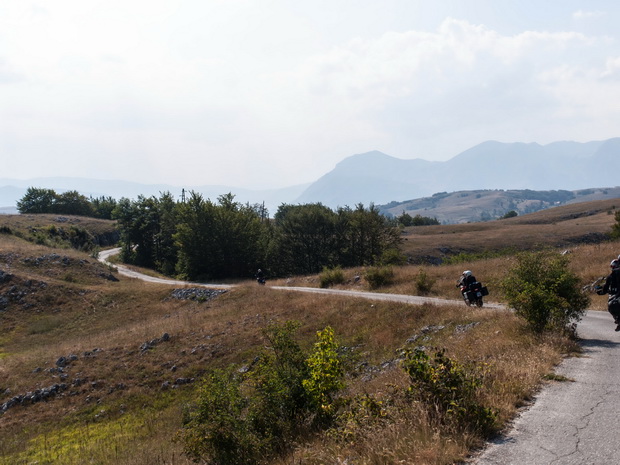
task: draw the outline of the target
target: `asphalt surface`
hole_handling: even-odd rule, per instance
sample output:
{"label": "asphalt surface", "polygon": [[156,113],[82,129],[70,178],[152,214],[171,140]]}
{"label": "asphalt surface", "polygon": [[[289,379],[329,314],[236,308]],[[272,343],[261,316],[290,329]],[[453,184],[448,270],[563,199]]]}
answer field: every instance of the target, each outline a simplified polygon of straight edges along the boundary
{"label": "asphalt surface", "polygon": [[[583,348],[583,355],[564,360],[555,372],[567,381],[554,381],[544,386],[530,406],[522,411],[505,434],[491,442],[478,456],[473,458],[470,463],[480,465],[603,465],[620,464],[620,332],[614,332],[615,325],[608,312],[588,311],[578,327],[578,332]],[[300,287],[268,286],[276,290],[338,295],[375,300],[387,300],[414,304],[433,303],[438,305],[461,303],[463,301],[404,295]],[[121,275],[156,283],[184,286],[190,285],[214,288],[232,288],[234,285],[195,283],[152,277],[131,270],[121,265],[114,265]],[[110,256],[118,253],[120,249],[111,249],[100,253],[99,259],[106,264]],[[500,304],[485,303],[486,308],[506,308]]]}
{"label": "asphalt surface", "polygon": [[620,464],[620,333],[614,332],[615,326],[611,317],[607,312],[589,311],[578,327],[578,332],[584,351],[581,357],[567,359],[556,369],[556,374],[564,376],[570,381],[552,382],[541,390],[532,406],[526,409],[514,422],[510,431],[490,444],[480,457],[473,461],[477,465],[545,465],[549,464],[566,465],[599,465]]}

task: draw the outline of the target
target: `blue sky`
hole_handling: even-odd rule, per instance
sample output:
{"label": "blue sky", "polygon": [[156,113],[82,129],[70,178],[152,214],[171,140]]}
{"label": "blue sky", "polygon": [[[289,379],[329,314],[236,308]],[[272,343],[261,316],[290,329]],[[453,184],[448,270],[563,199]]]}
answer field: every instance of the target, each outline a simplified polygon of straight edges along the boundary
{"label": "blue sky", "polygon": [[315,0],[311,2],[275,0],[88,0],[22,1],[0,0],[0,179],[63,176],[131,180],[144,183],[170,183],[178,186],[219,185],[253,188],[275,188],[315,181],[347,156],[376,149],[402,159],[445,160],[485,140],[547,143],[560,140],[591,141],[620,136],[620,5],[613,1],[519,1]]}

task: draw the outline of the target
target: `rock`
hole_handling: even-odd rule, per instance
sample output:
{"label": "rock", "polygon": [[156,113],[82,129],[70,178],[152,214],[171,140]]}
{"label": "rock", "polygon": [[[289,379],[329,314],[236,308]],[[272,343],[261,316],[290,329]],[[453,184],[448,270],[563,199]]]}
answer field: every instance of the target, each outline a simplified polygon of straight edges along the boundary
{"label": "rock", "polygon": [[227,292],[227,290],[218,289],[196,288],[180,288],[172,290],[171,298],[182,300],[194,300],[202,302],[208,301],[213,299],[217,297],[222,294]]}
{"label": "rock", "polygon": [[32,404],[50,399],[51,398],[58,395],[63,391],[67,389],[67,386],[64,382],[59,384],[55,384],[49,387],[35,390],[24,394],[15,396],[4,403],[0,405],[0,413],[4,413],[9,409],[18,405],[25,405]]}
{"label": "rock", "polygon": [[179,385],[189,384],[193,382],[195,380],[192,378],[177,378],[174,383],[174,384],[178,386]]}
{"label": "rock", "polygon": [[9,282],[13,277],[13,275],[8,273],[1,270],[0,271],[0,283],[2,283]]}
{"label": "rock", "polygon": [[157,345],[163,342],[167,342],[170,341],[170,337],[169,333],[164,333],[161,338],[154,339],[150,341],[142,343],[140,347],[140,351],[144,353],[145,352],[153,348]]}

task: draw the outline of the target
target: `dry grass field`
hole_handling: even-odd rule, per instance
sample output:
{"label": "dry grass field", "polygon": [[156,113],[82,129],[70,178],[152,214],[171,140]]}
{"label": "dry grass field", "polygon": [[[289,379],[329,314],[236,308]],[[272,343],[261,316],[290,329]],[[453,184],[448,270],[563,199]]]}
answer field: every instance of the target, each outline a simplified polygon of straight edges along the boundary
{"label": "dry grass field", "polygon": [[[397,362],[401,349],[418,345],[445,349],[450,358],[484,367],[484,381],[480,399],[497,410],[500,424],[507,422],[532,395],[563,357],[577,349],[574,342],[555,336],[533,337],[510,311],[470,308],[463,304],[419,306],[272,290],[249,282],[211,299],[183,300],[172,298],[172,288],[121,277],[86,253],[28,242],[5,230],[0,239],[0,406],[13,398],[56,385],[64,385],[58,393],[35,403],[25,402],[0,413],[0,464],[119,464],[124,465],[191,464],[175,439],[185,406],[191,403],[201,376],[208,368],[249,364],[266,342],[261,331],[272,322],[299,321],[297,336],[302,347],[310,349],[317,331],[331,325],[347,357],[346,395],[369,394],[383,401],[386,421],[365,420],[351,427],[353,440],[344,441],[336,435],[316,435],[298,444],[276,464],[450,464],[466,458],[482,439],[459,431],[445,431],[425,417],[424,411],[402,400],[407,378]],[[544,245],[571,251],[571,265],[585,283],[607,273],[609,260],[620,253],[619,242],[590,243],[611,229],[615,202],[600,202],[563,207],[512,219],[486,223],[410,229],[405,232],[404,252],[412,257],[441,256],[443,250],[472,254],[510,249],[521,250]],[[462,269],[469,268],[490,288],[489,301],[503,301],[497,285],[515,258],[509,253],[493,257],[440,266],[413,264],[394,268],[393,283],[376,291],[417,295],[415,280],[421,271],[434,281],[430,295],[451,299],[460,298],[454,284]],[[22,217],[0,218],[0,228],[29,230]],[[367,289],[365,280],[355,283],[353,278],[366,270],[344,270],[349,283],[340,287]],[[318,276],[290,278],[290,285],[318,286]],[[593,296],[593,308],[604,309],[604,297]],[[38,218],[43,227],[55,218]]]}

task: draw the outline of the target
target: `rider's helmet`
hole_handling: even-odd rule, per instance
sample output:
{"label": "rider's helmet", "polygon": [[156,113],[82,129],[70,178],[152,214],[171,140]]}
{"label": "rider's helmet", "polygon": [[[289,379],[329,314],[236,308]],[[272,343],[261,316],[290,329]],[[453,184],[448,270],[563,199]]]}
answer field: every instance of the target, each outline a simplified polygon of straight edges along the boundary
{"label": "rider's helmet", "polygon": [[472,275],[472,272],[469,270],[467,270],[462,273],[462,274],[464,277],[468,277]]}
{"label": "rider's helmet", "polygon": [[619,270],[620,268],[620,261],[617,259],[615,259],[611,261],[610,266],[612,270]]}

